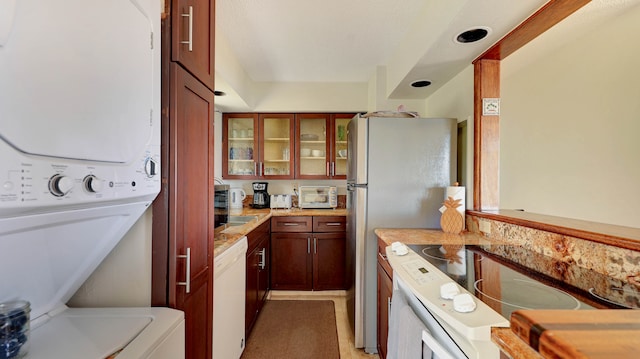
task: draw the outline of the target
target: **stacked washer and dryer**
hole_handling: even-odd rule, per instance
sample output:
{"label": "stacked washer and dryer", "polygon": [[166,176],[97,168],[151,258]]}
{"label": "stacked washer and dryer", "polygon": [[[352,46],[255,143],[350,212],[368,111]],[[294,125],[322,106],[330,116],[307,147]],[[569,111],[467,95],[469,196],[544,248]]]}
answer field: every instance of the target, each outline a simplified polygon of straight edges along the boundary
{"label": "stacked washer and dryer", "polygon": [[151,204],[160,189],[160,0],[0,0],[0,303],[27,300],[30,304],[30,335],[18,352],[0,355],[33,358],[138,358],[184,358],[184,312],[168,308],[70,308],[65,304]]}

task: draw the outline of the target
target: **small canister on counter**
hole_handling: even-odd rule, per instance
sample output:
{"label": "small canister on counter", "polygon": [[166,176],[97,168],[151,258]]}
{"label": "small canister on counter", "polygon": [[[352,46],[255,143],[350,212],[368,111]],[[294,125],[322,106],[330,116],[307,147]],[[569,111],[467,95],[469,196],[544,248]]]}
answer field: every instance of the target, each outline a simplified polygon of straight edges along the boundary
{"label": "small canister on counter", "polygon": [[30,330],[30,302],[22,300],[5,302],[0,303],[0,358],[5,359],[21,358],[26,355],[28,351]]}

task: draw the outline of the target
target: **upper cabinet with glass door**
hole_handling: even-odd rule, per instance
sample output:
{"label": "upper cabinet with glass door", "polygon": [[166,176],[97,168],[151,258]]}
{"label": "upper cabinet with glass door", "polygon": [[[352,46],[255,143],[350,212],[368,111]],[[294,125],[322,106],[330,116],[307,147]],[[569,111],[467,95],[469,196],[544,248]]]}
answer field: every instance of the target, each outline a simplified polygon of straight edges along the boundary
{"label": "upper cabinet with glass door", "polygon": [[346,179],[346,174],[347,140],[346,131],[347,125],[354,114],[296,114],[296,147],[297,151],[296,172],[296,178],[305,179]]}
{"label": "upper cabinet with glass door", "polygon": [[224,114],[223,119],[223,178],[255,178],[258,171],[259,158],[258,143],[258,115],[249,113],[244,114],[240,113],[234,113],[230,114]]}
{"label": "upper cabinet with glass door", "polygon": [[223,177],[231,179],[263,179],[267,178],[280,179],[293,178],[293,142],[292,137],[294,125],[294,114],[251,114],[232,113],[223,115],[223,133],[227,136],[223,140]]}
{"label": "upper cabinet with glass door", "polygon": [[332,116],[335,133],[333,139],[334,157],[333,178],[342,179],[346,179],[347,161],[347,126],[349,122],[356,114],[334,114]]}
{"label": "upper cabinet with glass door", "polygon": [[260,178],[286,179],[294,178],[294,159],[293,155],[294,151],[294,141],[292,140],[294,131],[294,114],[259,114],[259,120],[261,132],[260,143],[260,147],[261,151],[260,156],[261,161],[258,167]]}

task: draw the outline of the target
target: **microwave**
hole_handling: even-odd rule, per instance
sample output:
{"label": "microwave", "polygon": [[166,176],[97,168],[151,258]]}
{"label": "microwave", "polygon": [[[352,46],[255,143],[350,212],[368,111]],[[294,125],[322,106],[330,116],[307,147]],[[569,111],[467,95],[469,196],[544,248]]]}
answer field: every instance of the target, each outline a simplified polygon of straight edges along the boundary
{"label": "microwave", "polygon": [[333,186],[299,186],[298,208],[337,208],[337,187]]}

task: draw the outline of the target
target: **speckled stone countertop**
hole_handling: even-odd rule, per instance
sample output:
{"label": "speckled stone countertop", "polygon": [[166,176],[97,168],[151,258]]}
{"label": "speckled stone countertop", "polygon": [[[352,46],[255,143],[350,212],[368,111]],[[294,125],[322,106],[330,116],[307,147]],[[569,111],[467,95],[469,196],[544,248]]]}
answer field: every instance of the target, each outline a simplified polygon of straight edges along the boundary
{"label": "speckled stone countertop", "polygon": [[458,244],[462,245],[467,244],[471,245],[488,244],[495,243],[495,241],[490,241],[484,236],[468,232],[464,232],[460,234],[453,234],[445,233],[439,229],[384,229],[374,229],[375,234],[389,245],[394,242],[401,242],[407,244]]}
{"label": "speckled stone countertop", "polygon": [[241,216],[256,216],[256,219],[250,221],[243,225],[217,229],[215,230],[214,249],[214,258],[230,247],[240,239],[249,233],[263,223],[275,216],[346,216],[347,212],[346,209],[301,209],[297,208],[287,209],[254,209],[249,207],[245,207],[240,211],[232,212],[232,215]]}

